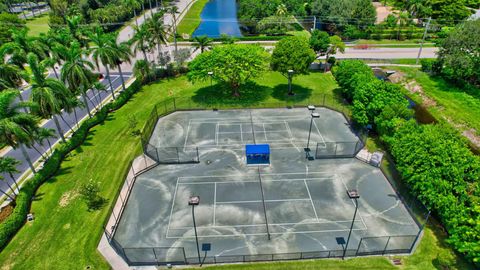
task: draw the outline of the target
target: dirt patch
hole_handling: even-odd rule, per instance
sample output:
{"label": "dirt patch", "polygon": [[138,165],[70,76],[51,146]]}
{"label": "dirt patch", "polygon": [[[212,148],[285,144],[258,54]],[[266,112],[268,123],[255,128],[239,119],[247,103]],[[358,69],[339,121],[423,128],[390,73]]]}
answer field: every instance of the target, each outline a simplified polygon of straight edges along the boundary
{"label": "dirt patch", "polygon": [[14,207],[11,202],[10,204],[9,204],[1,209],[0,212],[0,223],[1,223],[8,218],[13,211],[14,209]]}
{"label": "dirt patch", "polygon": [[480,149],[480,136],[477,135],[477,131],[475,129],[471,128],[471,129],[466,130],[462,132],[463,137],[464,136],[472,142],[476,147]]}
{"label": "dirt patch", "polygon": [[395,73],[388,77],[391,82],[393,83],[402,84],[409,92],[413,94],[417,94],[421,99],[422,100],[421,104],[426,108],[437,106],[437,102],[429,97],[425,94],[422,87],[414,80],[407,80],[404,73],[396,71]]}
{"label": "dirt patch", "polygon": [[60,199],[59,204],[62,208],[63,207],[67,206],[70,202],[72,200],[79,196],[78,192],[74,191],[67,191],[69,192],[65,192]]}
{"label": "dirt patch", "polygon": [[376,10],[377,17],[376,22],[377,24],[382,22],[386,19],[388,15],[393,13],[392,10],[392,8],[388,6],[384,6],[382,3],[378,2],[373,2],[373,4]]}

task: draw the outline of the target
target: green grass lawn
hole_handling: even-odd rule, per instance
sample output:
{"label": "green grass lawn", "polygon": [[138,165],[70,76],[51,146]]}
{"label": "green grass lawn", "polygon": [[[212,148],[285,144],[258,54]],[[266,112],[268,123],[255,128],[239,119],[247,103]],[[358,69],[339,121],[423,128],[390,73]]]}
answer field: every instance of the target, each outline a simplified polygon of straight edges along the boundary
{"label": "green grass lawn", "polygon": [[42,16],[27,20],[26,25],[29,30],[28,34],[31,36],[39,36],[41,32],[42,33],[47,33],[50,28],[48,22],[49,24],[49,16],[47,15],[42,15]]}
{"label": "green grass lawn", "polygon": [[[477,134],[480,134],[480,92],[473,90],[469,91],[458,87],[446,81],[439,77],[433,77],[415,68],[395,67],[395,69],[405,73],[407,80],[414,79],[422,88],[426,95],[436,101],[436,105],[426,108],[436,119],[441,121],[448,118],[449,122],[453,123],[461,130],[465,130],[471,128],[475,129]],[[421,99],[418,94],[409,93],[413,100],[419,103]]]}
{"label": "green grass lawn", "polygon": [[210,0],[197,0],[190,8],[185,15],[182,20],[178,25],[177,29],[177,33],[180,35],[185,34],[191,35],[200,24],[201,20],[200,15],[204,7],[208,2]]}
{"label": "green grass lawn", "polygon": [[[86,141],[63,162],[58,174],[39,188],[31,208],[36,217],[35,221],[24,226],[0,254],[3,269],[84,269],[88,266],[92,269],[109,269],[108,265],[95,249],[103,232],[102,225],[108,216],[109,205],[113,203],[114,195],[123,183],[129,162],[141,152],[139,137],[131,135],[130,117],[134,115],[139,122],[138,128],[143,126],[154,105],[172,96],[194,104],[204,105],[222,101],[232,100],[227,91],[220,91],[217,86],[210,87],[209,82],[198,83],[194,85],[188,82],[185,77],[173,78],[146,86],[118,111],[112,113],[104,123],[92,129]],[[257,264],[220,266],[216,268],[225,269],[318,269],[322,267],[330,269],[390,269],[394,268],[386,258],[378,257],[352,259],[344,261],[336,260],[300,261],[287,263]],[[257,84],[243,89],[244,96],[229,103],[231,107],[237,103],[254,107],[266,102],[271,103],[285,104],[286,79],[277,73],[270,72],[257,80]],[[314,73],[294,78],[294,91],[298,93],[298,99],[307,100],[312,97],[322,94],[336,94],[337,86],[331,74]],[[442,248],[444,236],[428,228],[419,248],[413,256],[404,259],[405,269],[433,269],[432,261]],[[109,202],[100,210],[89,212],[84,201],[78,196],[79,188],[91,179],[100,182],[102,195]]]}

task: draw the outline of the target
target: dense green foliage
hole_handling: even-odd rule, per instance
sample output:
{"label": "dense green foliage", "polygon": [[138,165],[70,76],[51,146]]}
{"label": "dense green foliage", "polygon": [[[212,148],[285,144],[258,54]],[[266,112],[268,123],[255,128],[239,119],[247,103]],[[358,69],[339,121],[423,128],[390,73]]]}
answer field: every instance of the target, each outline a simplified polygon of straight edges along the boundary
{"label": "dense green foliage", "polygon": [[473,21],[468,21],[459,25],[453,30],[449,32],[446,38],[441,41],[437,67],[440,67],[442,75],[449,80],[456,82],[466,83],[480,87],[480,19]]}
{"label": "dense green foliage", "polygon": [[260,76],[262,72],[266,71],[269,55],[263,48],[257,45],[251,45],[241,44],[239,45],[226,45],[214,47],[211,51],[207,51],[201,54],[188,64],[188,79],[194,82],[199,81],[214,80],[229,85],[234,96],[239,96],[239,87],[252,79]]}
{"label": "dense green foliage", "polygon": [[369,0],[313,0],[312,5],[312,15],[319,16],[319,21],[323,28],[332,33],[335,33],[339,31],[343,31],[347,25],[355,26],[359,29],[363,29],[373,25],[376,19],[376,11],[371,1]]}
{"label": "dense green foliage", "polygon": [[25,21],[21,19],[16,15],[7,13],[1,13],[0,16],[0,46],[5,43],[12,41],[12,32],[18,31],[25,28]]}
{"label": "dense green foliage", "polygon": [[301,37],[291,36],[293,37],[287,37],[277,42],[272,54],[271,61],[270,65],[272,70],[281,72],[286,77],[288,70],[294,70],[294,75],[299,74],[306,74],[309,72],[309,68],[310,64],[314,61],[315,57],[315,53],[310,47],[308,40]]}
{"label": "dense green foliage", "polygon": [[476,0],[417,0],[413,1],[395,0],[393,2],[394,7],[400,10],[408,12],[412,17],[424,20],[430,16],[437,23],[444,25],[455,25],[459,21],[468,18],[472,13],[471,8],[478,9],[480,4],[480,1]]}
{"label": "dense green foliage", "polygon": [[468,259],[478,264],[480,260],[480,197],[479,181],[480,177],[480,159],[469,150],[466,144],[455,131],[444,125],[420,125],[409,119],[413,113],[407,108],[408,102],[403,98],[399,87],[375,79],[367,66],[357,61],[342,61],[339,66],[335,67],[333,73],[338,82],[342,86],[345,97],[353,102],[353,118],[360,124],[371,124],[373,119],[374,127],[388,147],[396,163],[402,179],[416,197],[439,217],[449,234],[448,242],[458,251],[466,255]]}

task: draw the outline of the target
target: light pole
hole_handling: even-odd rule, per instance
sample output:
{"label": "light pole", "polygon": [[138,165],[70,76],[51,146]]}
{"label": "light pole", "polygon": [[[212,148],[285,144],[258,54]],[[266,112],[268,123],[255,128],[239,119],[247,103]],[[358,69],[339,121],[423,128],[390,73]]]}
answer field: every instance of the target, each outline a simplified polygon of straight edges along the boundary
{"label": "light pole", "polygon": [[208,74],[210,77],[210,84],[211,88],[213,85],[212,81],[213,77],[213,72],[211,71],[209,71]]}
{"label": "light pole", "polygon": [[353,190],[347,190],[347,194],[349,197],[349,198],[354,200],[355,205],[355,209],[353,218],[347,240],[343,253],[342,259],[346,258],[345,257],[349,242],[355,219],[358,208],[358,203],[357,199],[361,197],[356,189],[351,189]]}
{"label": "light pole", "polygon": [[291,96],[295,95],[292,91],[291,82],[292,84],[292,77],[294,72],[295,71],[290,69],[290,70],[287,71],[288,75],[288,95]]}
{"label": "light pole", "polygon": [[[306,153],[306,158],[311,159],[310,156],[309,140],[310,141],[312,127],[314,118],[318,118],[321,116],[317,113],[313,112],[312,114],[311,112],[311,120],[310,124],[308,137],[307,141],[307,145],[304,149]],[[309,109],[310,111],[310,107],[309,105]]]}
{"label": "light pole", "polygon": [[201,265],[201,259],[199,246],[198,237],[197,231],[196,224],[195,216],[194,207],[199,205],[200,199],[200,197],[198,196],[191,196],[188,201],[188,205],[191,205],[192,207],[192,214],[194,229],[196,241],[196,244],[198,256],[199,265]]}

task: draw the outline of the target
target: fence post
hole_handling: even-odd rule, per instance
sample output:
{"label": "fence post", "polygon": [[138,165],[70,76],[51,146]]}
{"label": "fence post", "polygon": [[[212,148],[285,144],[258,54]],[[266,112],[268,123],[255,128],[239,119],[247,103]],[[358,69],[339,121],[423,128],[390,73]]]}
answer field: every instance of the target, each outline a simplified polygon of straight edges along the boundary
{"label": "fence post", "polygon": [[323,94],[323,99],[322,106],[325,106],[325,100],[326,94]]}
{"label": "fence post", "polygon": [[173,102],[174,108],[176,111],[176,104],[175,97],[173,97]]}
{"label": "fence post", "polygon": [[155,149],[157,158],[157,162],[160,162],[159,156],[158,149],[156,146]]}
{"label": "fence post", "polygon": [[[147,160],[145,154],[143,154],[144,164],[145,162],[145,168],[147,168],[148,167],[147,162]],[[132,165],[132,170],[133,168],[133,163]],[[135,174],[134,175],[135,177]]]}
{"label": "fence post", "polygon": [[175,147],[177,155],[177,162],[180,163],[180,160],[178,147]]}
{"label": "fence post", "polygon": [[198,147],[196,147],[197,161],[198,164],[200,162],[199,157],[199,152]]}
{"label": "fence post", "polygon": [[188,264],[185,252],[184,248],[182,247],[183,254],[184,258],[184,263],[187,264]]}
{"label": "fence post", "polygon": [[355,256],[358,256],[358,254],[361,244],[363,240],[363,237],[362,237],[359,242],[359,244],[356,251]]}
{"label": "fence post", "polygon": [[157,103],[154,107],[155,112],[156,116],[157,121],[159,117],[158,112]]}
{"label": "fence post", "polygon": [[337,154],[337,149],[338,143],[335,143],[335,147],[334,156],[338,155]]}
{"label": "fence post", "polygon": [[156,248],[152,248],[153,253],[154,255],[155,261],[158,267],[160,265],[159,262],[159,261],[156,254],[155,249]]}
{"label": "fence post", "polygon": [[391,236],[389,236],[383,251],[382,254],[383,255],[384,255],[388,246],[389,242],[391,238]]}

